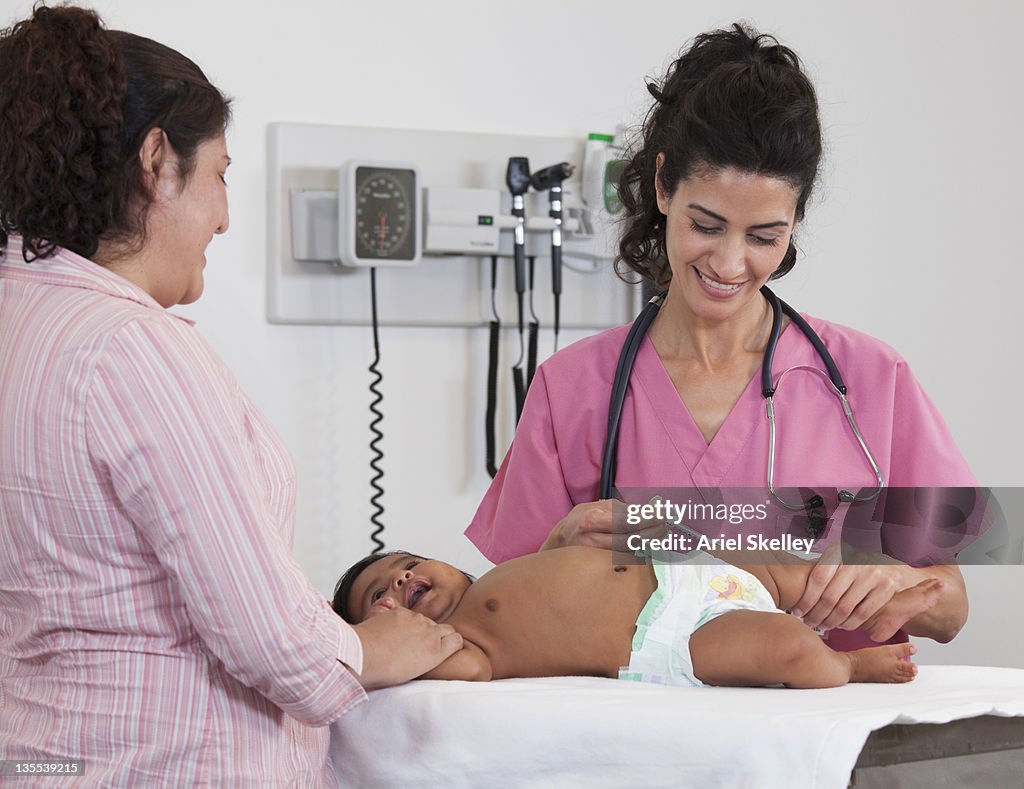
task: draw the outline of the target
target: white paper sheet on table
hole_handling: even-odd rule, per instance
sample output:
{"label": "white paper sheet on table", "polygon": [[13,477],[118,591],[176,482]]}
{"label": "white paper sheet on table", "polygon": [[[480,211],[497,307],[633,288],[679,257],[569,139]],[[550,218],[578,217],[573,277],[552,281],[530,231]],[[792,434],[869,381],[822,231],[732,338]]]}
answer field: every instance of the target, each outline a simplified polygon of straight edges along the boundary
{"label": "white paper sheet on table", "polygon": [[332,725],[331,755],[341,787],[575,787],[672,786],[845,787],[869,732],[892,723],[940,723],[981,715],[1024,716],[1024,670],[965,666],[922,666],[917,680],[903,685],[855,684],[833,689],[801,690],[758,688],[678,688],[612,680],[576,677],[505,680],[487,683],[420,681],[370,694],[370,700]]}

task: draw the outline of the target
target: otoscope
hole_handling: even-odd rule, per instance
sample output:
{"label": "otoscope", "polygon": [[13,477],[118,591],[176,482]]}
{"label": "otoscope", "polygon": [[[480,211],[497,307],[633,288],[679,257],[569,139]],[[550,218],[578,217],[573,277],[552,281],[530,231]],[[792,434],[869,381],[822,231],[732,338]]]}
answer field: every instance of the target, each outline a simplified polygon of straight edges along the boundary
{"label": "otoscope", "polygon": [[[511,157],[508,162],[506,182],[512,197],[512,215],[518,220],[514,229],[514,255],[515,277],[518,307],[518,323],[520,336],[521,352],[523,349],[524,317],[524,297],[526,289],[525,220],[525,207],[524,196],[529,190],[531,182],[528,157]],[[525,398],[525,383],[523,379],[521,364],[523,353],[513,370],[517,409],[516,420],[518,421]]]}
{"label": "otoscope", "polygon": [[566,161],[547,167],[533,174],[529,184],[538,191],[549,190],[549,215],[554,221],[555,225],[552,231],[551,249],[552,281],[552,292],[554,296],[554,321],[555,349],[558,349],[558,335],[560,324],[560,296],[562,289],[562,234],[561,229],[563,217],[562,212],[562,183],[573,174],[575,167]]}

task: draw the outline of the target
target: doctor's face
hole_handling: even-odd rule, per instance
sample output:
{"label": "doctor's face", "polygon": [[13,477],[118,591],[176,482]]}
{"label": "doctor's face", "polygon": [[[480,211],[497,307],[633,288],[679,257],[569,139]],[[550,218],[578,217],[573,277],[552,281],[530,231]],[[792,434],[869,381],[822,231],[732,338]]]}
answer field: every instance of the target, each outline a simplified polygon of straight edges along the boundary
{"label": "doctor's face", "polygon": [[387,556],[368,566],[356,579],[349,594],[348,607],[357,623],[386,611],[401,607],[418,612],[437,622],[443,622],[455,609],[472,582],[463,572],[446,563],[401,553]]}
{"label": "doctor's face", "polygon": [[[740,313],[748,305],[760,299],[757,292],[781,263],[796,225],[795,217],[798,192],[789,182],[778,178],[748,173],[732,168],[699,171],[679,183],[673,193],[667,194],[657,178],[658,207],[666,217],[666,250],[673,277],[670,289],[670,302],[681,298],[697,318],[713,321],[726,320]],[[659,172],[663,157],[658,157]]]}

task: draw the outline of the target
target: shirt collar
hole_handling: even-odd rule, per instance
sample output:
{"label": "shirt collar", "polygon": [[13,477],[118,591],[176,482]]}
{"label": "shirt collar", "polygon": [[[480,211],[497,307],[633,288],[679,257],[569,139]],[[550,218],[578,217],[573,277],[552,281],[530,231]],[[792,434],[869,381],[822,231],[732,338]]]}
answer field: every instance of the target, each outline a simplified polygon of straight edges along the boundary
{"label": "shirt collar", "polygon": [[0,259],[0,279],[11,279],[20,281],[69,287],[76,287],[99,292],[114,297],[130,300],[146,307],[158,310],[194,326],[194,321],[165,309],[145,290],[106,268],[65,248],[57,247],[55,253],[49,257],[36,259],[30,263],[24,261],[21,235],[10,234],[7,240],[6,248]]}

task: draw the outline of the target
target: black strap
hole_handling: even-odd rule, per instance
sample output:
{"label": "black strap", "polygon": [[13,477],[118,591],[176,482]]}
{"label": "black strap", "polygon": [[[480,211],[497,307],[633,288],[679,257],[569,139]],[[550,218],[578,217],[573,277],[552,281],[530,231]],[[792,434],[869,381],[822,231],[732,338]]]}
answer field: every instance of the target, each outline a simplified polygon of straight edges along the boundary
{"label": "black strap", "polygon": [[492,319],[489,324],[489,343],[487,389],[487,398],[485,418],[485,424],[486,470],[492,479],[497,474],[496,459],[496,435],[495,431],[498,365],[501,323],[497,313],[496,302],[497,256],[492,256],[491,261]]}
{"label": "black strap", "polygon": [[526,387],[527,393],[532,383],[536,370],[538,345],[539,321],[534,311],[533,301],[534,287],[535,264],[536,260],[535,256],[529,256],[529,308],[531,316],[531,320],[528,325],[527,365],[526,372]]}
{"label": "black strap", "polygon": [[523,365],[526,358],[525,303],[527,275],[525,252],[523,246],[516,244],[515,249],[515,283],[517,300],[518,332],[519,336],[520,352],[519,356],[512,368],[516,414],[516,424],[517,426],[525,403],[526,386]]}
{"label": "black strap", "polygon": [[497,469],[495,464],[496,444],[495,424],[496,410],[498,363],[498,355],[501,323],[497,321],[491,321],[489,325],[490,329],[487,388],[487,399],[485,421],[486,469],[492,478],[496,475]]}
{"label": "black strap", "polygon": [[526,378],[526,388],[528,392],[536,371],[537,363],[539,322],[531,321],[528,326],[528,348]]}
{"label": "black strap", "polygon": [[560,298],[562,290],[562,248],[560,246],[552,248],[552,288],[554,312],[554,321],[553,325],[554,333],[554,349],[557,353],[560,327]]}
{"label": "black strap", "polygon": [[516,408],[516,422],[517,426],[521,417],[526,395],[526,389],[522,367],[517,366],[512,368]]}

